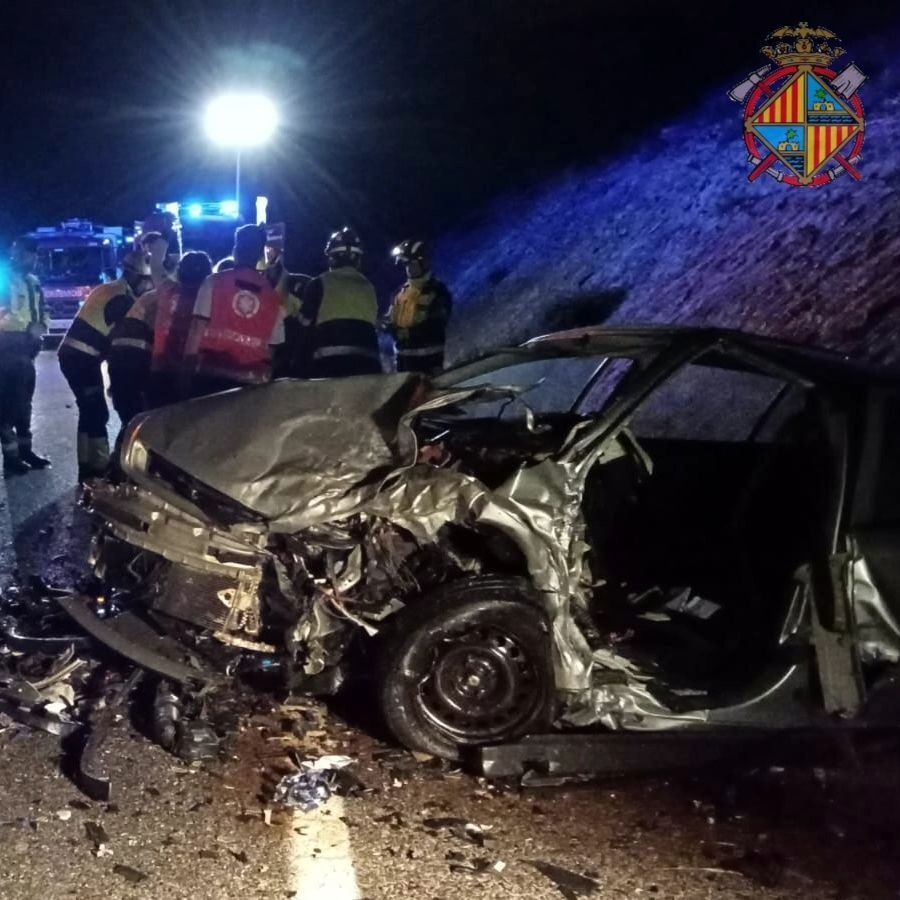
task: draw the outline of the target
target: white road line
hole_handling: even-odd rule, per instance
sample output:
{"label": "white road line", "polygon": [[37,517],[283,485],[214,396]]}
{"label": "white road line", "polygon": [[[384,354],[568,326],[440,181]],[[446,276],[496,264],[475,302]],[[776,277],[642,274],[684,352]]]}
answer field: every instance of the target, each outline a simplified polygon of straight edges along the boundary
{"label": "white road line", "polygon": [[343,798],[333,796],[322,807],[309,813],[294,812],[290,849],[290,867],[291,889],[295,891],[298,900],[360,900],[361,896],[353,864],[349,829],[341,818],[344,814]]}

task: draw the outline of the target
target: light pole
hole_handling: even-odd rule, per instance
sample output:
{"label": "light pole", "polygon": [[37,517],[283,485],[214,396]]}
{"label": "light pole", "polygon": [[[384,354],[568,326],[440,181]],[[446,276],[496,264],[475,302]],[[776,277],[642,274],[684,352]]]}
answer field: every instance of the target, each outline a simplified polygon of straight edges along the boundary
{"label": "light pole", "polygon": [[228,93],[215,98],[207,105],[204,116],[204,125],[208,137],[216,144],[234,149],[236,156],[235,181],[235,199],[240,216],[241,163],[242,151],[246,148],[262,145],[271,139],[278,125],[278,114],[273,102],[265,95],[254,93]]}

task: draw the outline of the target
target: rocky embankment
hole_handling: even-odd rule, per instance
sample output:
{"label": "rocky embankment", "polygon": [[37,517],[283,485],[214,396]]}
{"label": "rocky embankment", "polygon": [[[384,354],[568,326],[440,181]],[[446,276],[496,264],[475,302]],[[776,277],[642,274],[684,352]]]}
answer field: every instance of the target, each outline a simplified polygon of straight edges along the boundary
{"label": "rocky embankment", "polygon": [[853,49],[853,59],[870,77],[861,94],[866,109],[868,130],[859,183],[846,176],[819,190],[788,188],[767,177],[750,184],[739,107],[726,97],[727,84],[715,89],[692,115],[671,123],[622,154],[497,203],[475,223],[440,241],[440,274],[452,285],[458,301],[450,342],[452,360],[553,329],[588,324],[665,322],[733,327],[819,344],[878,361],[900,361],[900,292],[897,269],[900,245],[900,37],[894,34]]}

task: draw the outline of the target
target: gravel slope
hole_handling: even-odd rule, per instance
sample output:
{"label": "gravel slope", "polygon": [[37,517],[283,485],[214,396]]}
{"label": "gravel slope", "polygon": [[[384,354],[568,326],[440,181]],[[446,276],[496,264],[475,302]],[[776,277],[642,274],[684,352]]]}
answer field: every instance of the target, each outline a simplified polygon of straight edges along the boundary
{"label": "gravel slope", "polygon": [[[454,289],[458,304],[450,338],[450,357],[455,359],[557,327],[602,322],[678,322],[732,326],[822,344],[876,360],[897,360],[896,335],[900,320],[895,271],[900,225],[900,154],[894,150],[900,132],[900,36],[893,33],[851,48],[848,54],[870,77],[862,92],[868,130],[860,184],[846,176],[819,191],[787,188],[767,177],[749,184],[739,107],[725,96],[730,85],[717,85],[693,114],[650,135],[619,158],[606,160],[500,202],[469,227],[440,241],[440,274]],[[747,58],[748,71],[762,62]]]}

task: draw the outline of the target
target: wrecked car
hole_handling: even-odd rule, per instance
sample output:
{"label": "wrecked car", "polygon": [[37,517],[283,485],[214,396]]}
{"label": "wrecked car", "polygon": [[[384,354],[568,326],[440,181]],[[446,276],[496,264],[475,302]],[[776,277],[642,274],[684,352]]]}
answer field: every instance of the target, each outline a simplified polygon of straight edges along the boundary
{"label": "wrecked car", "polygon": [[[289,690],[328,694],[353,675],[373,683],[379,711],[396,738],[408,747],[453,759],[468,748],[566,727],[635,731],[736,727],[776,729],[883,720],[892,713],[900,643],[900,376],[849,361],[835,354],[725,330],[661,328],[618,330],[589,328],[541,337],[429,378],[407,374],[303,382],[286,380],[191,401],[144,415],[129,427],[122,453],[125,483],[97,486],[91,501],[101,523],[92,560],[103,591],[79,599],[78,620],[145,664],[154,649],[115,624],[134,615],[198,655],[212,645],[277,668]],[[175,679],[172,659],[156,668]]]}

